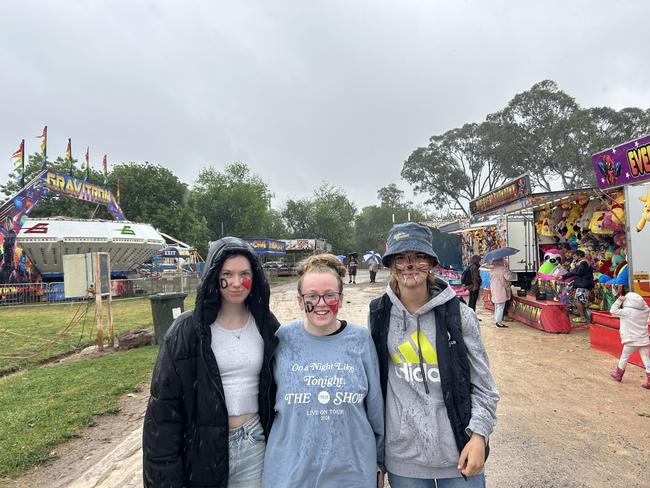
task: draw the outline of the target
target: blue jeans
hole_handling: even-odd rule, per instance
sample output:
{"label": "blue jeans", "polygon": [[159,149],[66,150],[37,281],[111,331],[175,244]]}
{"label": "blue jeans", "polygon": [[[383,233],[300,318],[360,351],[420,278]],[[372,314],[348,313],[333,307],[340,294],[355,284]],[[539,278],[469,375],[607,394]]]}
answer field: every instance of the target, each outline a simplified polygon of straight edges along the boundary
{"label": "blue jeans", "polygon": [[261,484],[266,444],[262,426],[258,415],[257,415],[239,427],[234,429],[229,430],[229,477],[228,488],[259,488]]}
{"label": "blue jeans", "polygon": [[461,477],[457,478],[431,479],[419,479],[402,477],[388,472],[388,476],[391,488],[477,488],[485,488],[485,479],[483,473],[466,479]]}

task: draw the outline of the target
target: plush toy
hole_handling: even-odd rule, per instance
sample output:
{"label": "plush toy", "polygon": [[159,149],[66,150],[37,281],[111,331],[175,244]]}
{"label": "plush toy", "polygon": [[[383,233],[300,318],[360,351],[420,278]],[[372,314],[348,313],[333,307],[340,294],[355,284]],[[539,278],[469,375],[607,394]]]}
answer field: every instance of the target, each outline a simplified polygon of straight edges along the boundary
{"label": "plush toy", "polygon": [[564,258],[564,253],[558,249],[552,248],[553,249],[548,249],[544,255],[544,261],[538,271],[538,277],[549,280],[551,279],[556,280],[568,271],[561,265]]}
{"label": "plush toy", "polygon": [[618,274],[613,278],[607,281],[606,283],[611,284],[628,285],[628,280],[629,276],[628,271],[628,267],[627,262],[620,270]]}
{"label": "plush toy", "polygon": [[578,222],[581,216],[581,212],[582,210],[579,204],[575,202],[572,206],[567,216],[566,221],[566,231],[565,238],[569,241],[572,237],[579,238],[580,228]]}
{"label": "plush toy", "polygon": [[623,266],[627,265],[626,256],[626,252],[624,248],[619,248],[612,256],[611,260],[611,264],[610,271],[612,276],[616,277],[620,272]]}
{"label": "plush toy", "polygon": [[650,222],[650,188],[649,188],[645,197],[643,196],[639,197],[640,201],[644,202],[641,218],[638,223],[636,227],[637,232],[641,232],[645,226],[646,222]]}
{"label": "plush toy", "polygon": [[590,225],[593,214],[595,211],[599,210],[602,205],[599,199],[591,199],[584,209],[580,218],[578,224],[580,228],[583,233],[588,233],[590,229]]}
{"label": "plush toy", "polygon": [[613,234],[613,231],[605,228],[603,224],[605,216],[606,211],[597,211],[593,213],[593,215],[590,224],[590,232],[593,234],[609,234],[607,235]]}

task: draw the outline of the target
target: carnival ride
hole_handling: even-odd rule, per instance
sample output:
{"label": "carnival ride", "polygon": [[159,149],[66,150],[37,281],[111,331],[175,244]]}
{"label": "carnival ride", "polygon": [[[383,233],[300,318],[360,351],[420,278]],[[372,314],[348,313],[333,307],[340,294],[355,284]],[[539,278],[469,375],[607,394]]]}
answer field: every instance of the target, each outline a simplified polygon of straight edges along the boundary
{"label": "carnival ride", "polygon": [[[114,276],[124,275],[132,268],[156,255],[165,244],[164,238],[149,224],[135,223],[128,221],[110,189],[66,175],[43,169],[40,173],[0,207],[0,239],[2,246],[0,274],[0,283],[24,283],[60,279],[63,275],[63,255],[93,252],[108,252],[111,256],[111,262]],[[70,219],[65,217],[30,219],[28,214],[51,193],[106,206],[115,221]]]}

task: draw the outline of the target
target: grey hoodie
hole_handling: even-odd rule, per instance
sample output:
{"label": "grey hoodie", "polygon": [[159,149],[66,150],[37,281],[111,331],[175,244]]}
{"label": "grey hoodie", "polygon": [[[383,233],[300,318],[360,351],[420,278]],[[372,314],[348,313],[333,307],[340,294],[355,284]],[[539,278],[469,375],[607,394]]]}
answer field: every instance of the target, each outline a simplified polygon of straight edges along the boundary
{"label": "grey hoodie", "polygon": [[[435,287],[431,289],[432,299],[413,314],[407,310],[389,286],[386,291],[392,302],[390,322],[387,344],[389,355],[386,414],[385,464],[388,471],[400,476],[426,479],[460,477],[462,473],[457,469],[459,454],[442,396],[436,349],[435,307],[452,299],[456,294],[444,281],[438,280]],[[478,319],[470,308],[461,303],[460,308],[463,337],[467,348],[470,367],[472,415],[467,430],[468,434],[475,432],[487,438],[496,424],[496,406],[499,396],[480,335]],[[429,390],[427,395],[423,382],[418,353],[418,322],[420,327],[419,343]]]}

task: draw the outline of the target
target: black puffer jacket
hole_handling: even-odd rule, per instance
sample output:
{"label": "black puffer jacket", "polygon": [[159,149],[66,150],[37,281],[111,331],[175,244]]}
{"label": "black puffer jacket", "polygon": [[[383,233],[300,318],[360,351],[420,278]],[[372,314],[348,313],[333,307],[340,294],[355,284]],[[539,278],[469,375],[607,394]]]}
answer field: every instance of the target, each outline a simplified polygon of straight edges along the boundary
{"label": "black puffer jacket", "polygon": [[575,288],[592,289],[594,288],[593,269],[586,260],[582,260],[576,267],[573,271],[569,271],[561,277],[564,279],[571,277],[574,277],[573,285]]}
{"label": "black puffer jacket", "polygon": [[194,310],[184,313],[175,320],[165,337],[160,349],[151,384],[151,394],[144,421],[143,444],[144,487],[227,487],[229,467],[228,444],[228,414],[218,365],[211,347],[211,324],[215,321],[220,305],[218,275],[226,258],[235,254],[246,254],[250,259],[253,270],[253,287],[245,302],[253,316],[264,343],[264,356],[259,385],[259,415],[264,431],[268,435],[274,416],[275,385],[271,366],[273,353],[277,344],[275,333],[280,324],[269,309],[269,288],[261,267],[248,244],[238,238],[223,238],[210,247]]}

